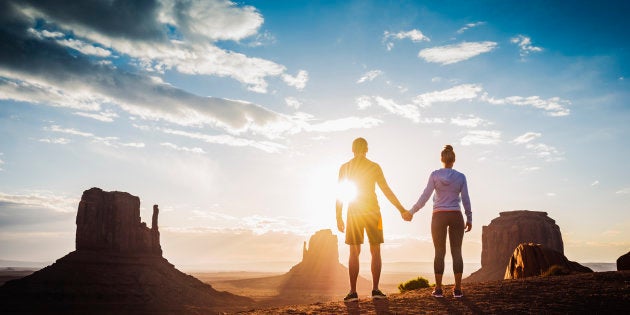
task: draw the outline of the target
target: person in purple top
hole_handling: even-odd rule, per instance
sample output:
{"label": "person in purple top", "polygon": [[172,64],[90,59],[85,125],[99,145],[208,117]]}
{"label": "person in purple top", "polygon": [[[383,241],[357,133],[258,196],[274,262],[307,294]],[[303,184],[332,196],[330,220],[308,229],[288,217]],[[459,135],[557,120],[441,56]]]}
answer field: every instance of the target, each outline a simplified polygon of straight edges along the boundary
{"label": "person in purple top", "polygon": [[[432,295],[436,297],[443,297],[442,280],[444,269],[444,259],[446,252],[446,238],[448,233],[455,277],[455,286],[453,290],[453,296],[457,298],[463,297],[461,282],[463,270],[463,261],[461,248],[464,232],[470,231],[472,227],[472,214],[466,179],[465,175],[453,169],[455,154],[451,145],[446,145],[441,153],[441,161],[444,167],[432,172],[425,189],[416,203],[409,212],[413,215],[423,207],[434,192],[433,201],[433,212],[431,226],[431,232],[435,250],[434,269],[436,285]],[[465,224],[461,212],[460,201],[464,208],[466,219]]]}

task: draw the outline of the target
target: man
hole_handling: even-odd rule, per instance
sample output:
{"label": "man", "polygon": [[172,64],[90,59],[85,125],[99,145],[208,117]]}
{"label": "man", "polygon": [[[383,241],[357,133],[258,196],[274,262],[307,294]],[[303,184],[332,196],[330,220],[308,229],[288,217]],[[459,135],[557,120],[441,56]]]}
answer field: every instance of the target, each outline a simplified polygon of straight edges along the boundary
{"label": "man", "polygon": [[348,203],[347,226],[345,226],[342,216],[343,200],[337,199],[336,203],[336,214],[338,230],[347,234],[345,242],[350,246],[349,265],[350,291],[343,301],[355,301],[359,299],[356,290],[357,279],[359,272],[359,255],[364,239],[364,230],[367,234],[372,258],[371,263],[371,268],[373,283],[372,298],[387,298],[379,289],[379,283],[382,263],[380,249],[380,244],[384,242],[381,215],[375,191],[375,184],[377,184],[386,197],[398,210],[403,218],[409,222],[411,215],[401,204],[389,187],[380,166],[366,158],[368,147],[367,141],[363,138],[358,138],[353,141],[352,148],[354,158],[342,165],[339,171],[339,182],[349,181],[356,186],[356,198]]}

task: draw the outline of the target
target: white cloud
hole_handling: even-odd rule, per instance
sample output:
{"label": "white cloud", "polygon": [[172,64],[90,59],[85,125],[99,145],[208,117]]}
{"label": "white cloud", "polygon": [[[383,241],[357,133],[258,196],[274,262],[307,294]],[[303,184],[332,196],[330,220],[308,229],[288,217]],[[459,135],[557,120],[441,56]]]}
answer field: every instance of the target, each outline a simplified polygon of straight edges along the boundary
{"label": "white cloud", "polygon": [[413,42],[430,41],[430,38],[424,35],[421,31],[416,29],[413,29],[409,31],[401,31],[396,33],[392,33],[388,31],[384,31],[383,41],[386,45],[388,51],[391,51],[394,46],[392,39],[400,40],[405,39],[409,39]]}
{"label": "white cloud", "polygon": [[630,187],[626,187],[626,188],[621,189],[615,192],[617,194],[630,194]]}
{"label": "white cloud", "polygon": [[547,193],[546,192],[546,196],[550,197],[554,197],[558,194],[551,192]]}
{"label": "white cloud", "polygon": [[542,135],[541,133],[531,132],[527,132],[524,134],[519,136],[513,140],[512,139],[511,143],[518,144],[524,144],[532,141],[536,139],[541,137]]}
{"label": "white cloud", "polygon": [[531,96],[527,97],[517,96],[512,96],[504,98],[495,99],[484,94],[480,99],[494,105],[499,105],[510,104],[520,106],[531,106],[535,108],[541,109],[547,112],[547,114],[553,117],[558,117],[570,115],[570,110],[565,106],[571,105],[570,101],[562,99],[558,97],[554,97],[547,99],[543,99],[538,96]]}
{"label": "white cloud", "polygon": [[600,184],[599,180],[595,180],[590,186],[598,186]]}
{"label": "white cloud", "polygon": [[69,134],[83,137],[87,137],[90,138],[95,137],[94,134],[80,131],[72,128],[63,128],[58,125],[51,125],[49,129],[51,131],[61,133]]}
{"label": "white cloud", "polygon": [[0,202],[6,202],[25,206],[46,208],[47,209],[51,209],[58,212],[72,212],[76,211],[76,207],[78,206],[79,200],[75,198],[71,198],[60,194],[47,191],[32,191],[25,194],[9,194],[0,192]]}
{"label": "white cloud", "polygon": [[76,112],[73,114],[80,116],[90,118],[104,122],[113,122],[115,118],[119,117],[117,113],[110,111],[106,111],[104,112],[97,113],[81,112]]}
{"label": "white cloud", "polygon": [[413,105],[409,104],[405,104],[401,105],[390,99],[386,99],[382,97],[378,96],[359,96],[356,100],[359,109],[364,109],[371,106],[376,105],[382,107],[391,113],[404,117],[413,121],[414,122],[420,122],[420,113],[417,107]]}
{"label": "white cloud", "polygon": [[517,44],[519,46],[520,54],[521,57],[524,57],[528,55],[533,52],[539,52],[543,51],[543,48],[539,47],[533,46],[531,42],[531,38],[528,37],[523,35],[519,35],[510,39],[511,43]]}
{"label": "white cloud", "polygon": [[460,141],[461,144],[466,146],[471,145],[479,144],[484,145],[494,145],[500,143],[501,139],[501,132],[496,130],[470,130]]}
{"label": "white cloud", "polygon": [[481,54],[489,52],[496,48],[497,43],[488,41],[483,42],[462,42],[462,43],[436,47],[424,49],[419,52],[418,57],[423,58],[426,62],[438,63],[445,65],[456,63],[469,59]]}
{"label": "white cloud", "polygon": [[144,148],[145,146],[145,144],[140,142],[131,142],[129,143],[120,143],[121,146],[129,147],[140,148]]}
{"label": "white cloud", "polygon": [[294,77],[287,74],[282,74],[282,79],[290,86],[292,86],[299,90],[303,90],[304,89],[309,78],[308,76],[308,72],[304,70],[300,70],[296,76]]}
{"label": "white cloud", "polygon": [[112,54],[110,51],[97,46],[91,45],[79,40],[73,39],[65,39],[56,41],[61,45],[68,47],[76,50],[86,55],[90,55],[100,57],[108,57]]}
{"label": "white cloud", "polygon": [[69,139],[63,138],[59,137],[61,138],[51,138],[53,139],[47,138],[43,138],[38,140],[38,141],[46,143],[57,144],[67,144],[71,142]]}
{"label": "white cloud", "polygon": [[168,142],[162,142],[164,143],[160,143],[160,145],[174,150],[179,151],[194,153],[199,154],[204,154],[206,153],[202,148],[196,147],[191,148],[179,146]]}
{"label": "white cloud", "polygon": [[293,97],[287,97],[283,100],[285,100],[286,105],[290,107],[295,109],[299,109],[301,106],[302,105],[300,101],[297,99]]}
{"label": "white cloud", "polygon": [[559,150],[552,146],[541,143],[527,143],[526,148],[535,152],[536,156],[549,162],[564,160],[563,153],[559,151]]}
{"label": "white cloud", "polygon": [[444,90],[426,93],[416,96],[413,100],[414,103],[421,107],[428,107],[435,103],[448,102],[455,102],[463,100],[472,100],[478,97],[478,96],[483,90],[482,86],[477,84],[463,84]]}
{"label": "white cloud", "polygon": [[212,144],[220,144],[239,147],[243,147],[247,146],[259,149],[271,153],[277,152],[287,147],[278,143],[267,141],[258,141],[242,138],[235,137],[230,135],[220,134],[222,135],[212,135],[195,132],[189,132],[180,130],[166,129],[161,129],[164,133],[182,136],[203,141]]}
{"label": "white cloud", "polygon": [[[104,137],[98,136],[88,132],[84,132],[76,129],[70,128],[64,128],[58,125],[50,125],[52,126],[43,129],[58,133],[62,133],[86,138],[96,143],[100,143],[107,146],[114,147],[122,146],[125,147],[141,148],[145,147],[145,143],[132,142],[128,143],[120,142],[118,137],[108,136],[110,137]],[[69,140],[62,138],[58,138],[57,140],[53,139],[42,139],[39,141],[45,142],[63,144],[70,142]]]}
{"label": "white cloud", "polygon": [[320,123],[312,124],[304,127],[305,131],[316,132],[328,132],[343,131],[353,129],[366,129],[375,127],[383,123],[383,121],[375,118],[369,117],[349,117],[338,119],[325,121]]}
{"label": "white cloud", "polygon": [[357,79],[357,83],[362,83],[367,81],[371,81],[375,79],[377,77],[383,74],[383,71],[379,70],[372,70],[365,73],[358,81]]}
{"label": "white cloud", "polygon": [[[3,171],[2,165],[6,164],[5,163],[1,158],[0,161],[0,171]],[[4,153],[0,153],[0,156],[4,155],[2,154]]]}
{"label": "white cloud", "polygon": [[467,24],[463,27],[458,30],[457,33],[460,34],[464,33],[467,30],[478,26],[485,25],[486,23],[481,21],[480,22],[470,23]]}
{"label": "white cloud", "polygon": [[458,126],[474,128],[484,125],[486,125],[490,124],[489,122],[479,117],[473,115],[469,115],[466,117],[462,117],[460,116],[453,118],[450,119],[451,124],[458,125]]}
{"label": "white cloud", "polygon": [[533,166],[529,167],[524,167],[521,171],[522,174],[530,173],[536,171],[540,170],[542,168],[537,166],[536,166]]}

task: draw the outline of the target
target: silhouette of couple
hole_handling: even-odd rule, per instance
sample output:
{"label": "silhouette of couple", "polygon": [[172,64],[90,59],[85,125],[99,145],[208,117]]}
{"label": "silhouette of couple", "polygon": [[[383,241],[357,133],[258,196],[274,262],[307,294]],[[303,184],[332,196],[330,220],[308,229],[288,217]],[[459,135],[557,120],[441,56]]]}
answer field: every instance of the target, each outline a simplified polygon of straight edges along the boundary
{"label": "silhouette of couple", "polygon": [[[398,210],[405,221],[411,221],[414,214],[424,206],[435,190],[431,230],[435,250],[434,267],[436,285],[432,295],[436,297],[443,297],[442,280],[446,250],[446,238],[448,233],[455,277],[454,297],[462,297],[461,282],[463,270],[463,262],[461,248],[464,233],[472,229],[472,214],[465,175],[452,168],[456,158],[452,146],[446,145],[441,154],[441,161],[444,167],[431,173],[426,187],[417,201],[409,211],[404,208],[388,185],[380,166],[367,158],[368,144],[364,138],[358,138],[353,141],[352,148],[355,157],[342,165],[339,171],[339,182],[350,181],[356,186],[357,195],[348,205],[347,218],[345,225],[342,217],[343,201],[338,198],[336,202],[336,218],[339,231],[346,233],[345,243],[350,246],[349,265],[350,291],[343,301],[358,301],[356,287],[359,270],[359,256],[364,239],[364,234],[367,234],[371,253],[371,268],[373,284],[372,297],[376,299],[387,298],[379,289],[379,283],[382,265],[380,244],[384,243],[382,219],[375,191],[376,183],[386,197]],[[465,224],[461,210],[460,201],[463,205],[466,217]]]}

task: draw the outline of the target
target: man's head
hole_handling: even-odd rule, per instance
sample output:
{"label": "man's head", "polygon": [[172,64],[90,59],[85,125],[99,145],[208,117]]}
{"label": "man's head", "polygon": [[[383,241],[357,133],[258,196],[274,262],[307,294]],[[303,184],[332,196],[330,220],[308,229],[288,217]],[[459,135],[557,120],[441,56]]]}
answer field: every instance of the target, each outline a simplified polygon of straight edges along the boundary
{"label": "man's head", "polygon": [[352,147],[352,151],[355,155],[365,155],[368,151],[368,145],[367,141],[363,138],[359,137],[361,138],[356,138],[353,142]]}

